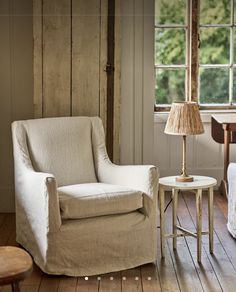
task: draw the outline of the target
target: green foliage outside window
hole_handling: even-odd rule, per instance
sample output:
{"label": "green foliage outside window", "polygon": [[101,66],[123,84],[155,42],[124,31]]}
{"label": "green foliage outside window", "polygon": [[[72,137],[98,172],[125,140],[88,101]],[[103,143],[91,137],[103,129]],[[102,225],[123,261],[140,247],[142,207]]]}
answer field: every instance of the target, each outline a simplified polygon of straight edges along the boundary
{"label": "green foliage outside window", "polygon": [[[155,33],[155,65],[185,65],[185,55],[186,49],[185,32],[183,28],[156,28]],[[230,28],[208,28],[204,27],[200,29],[201,46],[199,53],[199,60],[200,64],[229,64],[230,60]],[[229,69],[217,69],[212,68],[208,69],[199,69],[200,91],[200,104],[224,103],[228,103],[229,95]],[[185,69],[180,69],[176,70],[170,69],[156,69],[156,86],[155,91],[157,104],[169,104],[176,100],[185,100]],[[230,0],[201,0],[200,5],[200,24],[230,24]],[[186,1],[182,0],[156,0],[156,16],[155,20],[156,24],[185,24]]]}

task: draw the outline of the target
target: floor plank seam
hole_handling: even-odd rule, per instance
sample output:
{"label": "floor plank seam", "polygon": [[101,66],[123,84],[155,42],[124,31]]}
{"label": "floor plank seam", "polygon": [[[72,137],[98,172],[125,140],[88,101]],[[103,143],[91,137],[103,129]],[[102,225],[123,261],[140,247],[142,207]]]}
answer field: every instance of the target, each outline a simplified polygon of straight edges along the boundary
{"label": "floor plank seam", "polygon": [[[195,268],[196,272],[198,276],[198,278],[202,288],[202,291],[205,291],[203,285],[203,284],[200,277],[198,270],[196,265],[192,254],[187,240],[185,236],[184,235],[184,240],[190,255],[193,265]],[[178,223],[183,227],[180,220],[178,216],[177,217]]]}

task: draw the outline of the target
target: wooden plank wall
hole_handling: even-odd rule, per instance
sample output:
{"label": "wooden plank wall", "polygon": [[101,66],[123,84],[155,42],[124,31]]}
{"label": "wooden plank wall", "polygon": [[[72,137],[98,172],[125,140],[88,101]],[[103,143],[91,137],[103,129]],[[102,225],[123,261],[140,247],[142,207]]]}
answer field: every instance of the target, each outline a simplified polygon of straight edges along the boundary
{"label": "wooden plank wall", "polygon": [[32,29],[33,25],[32,14],[32,0],[0,0],[0,89],[0,211],[5,212],[14,211],[14,189],[12,144],[11,133],[11,122],[16,120],[33,118],[33,41],[32,37],[33,33]]}
{"label": "wooden plank wall", "polygon": [[[34,107],[35,117],[74,116],[99,116],[102,118],[105,130],[106,132],[107,106],[107,76],[104,70],[107,62],[107,26],[108,0],[92,0],[88,1],[78,0],[34,0]],[[120,32],[119,17],[116,17],[116,45],[115,60],[116,64],[115,75],[115,79],[114,136],[114,161],[119,162],[119,129],[120,77],[120,60],[119,37]],[[116,0],[116,9],[119,14],[120,0]]]}
{"label": "wooden plank wall", "polygon": [[77,115],[100,115],[100,68],[103,64],[100,63],[101,38],[101,2],[106,2],[107,0],[76,1],[70,0],[34,0],[34,88],[35,116],[40,117],[66,116]]}

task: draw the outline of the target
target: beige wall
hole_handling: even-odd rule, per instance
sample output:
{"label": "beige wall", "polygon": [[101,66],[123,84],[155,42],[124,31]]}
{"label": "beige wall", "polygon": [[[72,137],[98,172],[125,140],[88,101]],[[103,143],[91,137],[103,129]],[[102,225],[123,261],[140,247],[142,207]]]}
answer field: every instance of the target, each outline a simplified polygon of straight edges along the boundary
{"label": "beige wall", "polygon": [[13,120],[25,119],[33,117],[33,69],[32,62],[33,58],[32,7],[32,0],[0,0],[0,210],[1,212],[14,210],[13,163],[10,125]]}
{"label": "beige wall", "polygon": [[154,35],[153,31],[154,27],[154,0],[122,0],[121,3],[121,131],[120,135],[121,139],[120,148],[121,149],[120,160],[122,164],[154,164],[153,155],[153,141],[154,117],[153,113],[154,105],[154,68],[153,64],[154,52]]}

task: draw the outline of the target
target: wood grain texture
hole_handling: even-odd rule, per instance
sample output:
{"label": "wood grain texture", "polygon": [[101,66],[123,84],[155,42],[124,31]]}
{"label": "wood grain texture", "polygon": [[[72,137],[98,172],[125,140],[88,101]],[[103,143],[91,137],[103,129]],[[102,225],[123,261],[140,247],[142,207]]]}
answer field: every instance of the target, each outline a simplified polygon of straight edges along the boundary
{"label": "wood grain texture", "polygon": [[[201,282],[199,278],[190,252],[184,238],[180,237],[177,241],[177,250],[173,252],[172,243],[172,239],[167,239],[167,247],[169,250],[172,262],[175,270],[178,283],[180,291],[188,291],[190,288],[194,291],[203,291]],[[166,224],[166,229],[167,233],[171,232],[171,224],[172,220],[171,216],[172,212],[172,206],[167,209],[165,214]],[[181,208],[179,206],[177,216],[181,212]],[[195,239],[195,246],[197,246],[197,243]],[[188,221],[188,217],[186,217],[186,221]]]}
{"label": "wood grain texture", "polygon": [[43,3],[43,117],[64,116],[70,116],[71,112],[71,15],[71,0],[44,0]]}
{"label": "wood grain texture", "polygon": [[16,283],[23,280],[27,277],[29,276],[32,271],[32,260],[29,254],[24,251],[24,250],[17,247],[7,246],[2,246],[4,247],[0,247],[0,285],[4,285],[9,284]]}
{"label": "wood grain texture", "polygon": [[72,39],[73,43],[72,50],[72,114],[74,115],[95,116],[99,115],[99,92],[100,66],[100,32],[101,28],[100,9],[100,1],[94,0],[87,1],[79,0],[74,0],[72,3],[73,10],[72,19]]}
{"label": "wood grain texture", "polygon": [[[209,254],[208,247],[206,250],[207,255],[210,262],[220,284],[221,289],[224,291],[234,291],[234,287],[236,286],[236,270],[232,264],[230,254],[233,245],[235,249],[235,243],[233,239],[229,235],[226,226],[226,221],[222,218],[218,218],[219,215],[217,214],[219,210],[215,204],[215,214],[214,219],[215,219],[214,250],[214,255]],[[195,218],[195,206],[194,206],[190,196],[185,195],[184,198],[186,203],[193,222],[195,223],[194,216]],[[203,229],[207,228],[207,211],[206,198],[203,197]],[[228,242],[229,246],[225,247],[223,242],[220,241],[222,233],[226,236],[225,242]],[[203,246],[208,243],[207,238],[203,238]],[[206,281],[209,281],[208,277],[206,277]],[[216,224],[220,224],[219,228]],[[228,234],[228,237],[225,235]],[[224,203],[227,204],[227,202]]]}
{"label": "wood grain texture", "polygon": [[85,279],[85,277],[79,277],[78,280],[77,284],[77,288],[76,292],[94,292],[99,291],[99,287],[100,283],[96,276],[92,277],[89,277]]}
{"label": "wood grain texture", "polygon": [[[221,291],[221,287],[216,274],[212,266],[207,254],[208,250],[204,243],[208,242],[207,241],[207,237],[203,237],[203,247],[202,260],[202,264],[197,263],[197,256],[196,239],[191,237],[186,237],[185,241],[191,253],[194,264],[202,284],[204,291]],[[196,209],[194,203],[195,198],[195,194],[188,193],[180,194],[179,207],[180,212],[178,214],[179,224],[182,226],[194,231],[195,229],[195,217]],[[203,227],[205,231],[208,227],[207,222],[207,217],[203,215]],[[190,210],[190,206],[185,202],[184,198],[187,198],[193,202],[191,206],[191,212]],[[189,218],[189,211],[193,217],[190,217],[190,221],[186,219]]]}
{"label": "wood grain texture", "polygon": [[142,284],[141,271],[139,267],[137,268],[126,270],[121,272],[121,277],[122,283],[121,281],[122,291],[138,292],[141,292],[142,290]]}
{"label": "wood grain texture", "polygon": [[113,150],[113,162],[117,164],[121,163],[120,162],[120,118],[121,96],[121,0],[116,0],[115,3],[115,47],[114,64],[115,68],[114,75],[114,117]]}
{"label": "wood grain texture", "polygon": [[37,0],[33,0],[33,31],[34,51],[33,55],[34,69],[34,117],[37,118],[42,118],[43,116],[43,78],[42,80],[43,74],[43,68],[42,64],[43,58],[43,49],[42,45],[43,39],[42,40],[43,34],[42,27],[43,23],[43,19],[42,14],[43,13],[42,8],[43,6],[42,1]]}
{"label": "wood grain texture", "polygon": [[33,117],[33,75],[32,42],[32,0],[26,0],[18,1],[16,0],[0,0],[0,64],[1,64],[0,71],[0,135],[1,139],[0,154],[0,208],[1,212],[12,212],[14,208],[13,163],[12,149],[11,122],[17,119],[25,119]]}
{"label": "wood grain texture", "polygon": [[99,115],[102,119],[105,132],[106,134],[107,116],[107,72],[106,74],[105,69],[107,62],[107,45],[108,19],[107,15],[108,11],[108,0],[102,0],[100,1],[101,5],[100,12],[101,16],[100,20],[100,53],[99,51],[100,57],[100,63],[99,74],[100,78],[99,85]]}
{"label": "wood grain texture", "polygon": [[162,291],[161,290],[161,288],[159,279],[157,274],[156,267],[154,264],[149,264],[141,267],[142,285],[143,291],[156,292]]}
{"label": "wood grain texture", "polygon": [[115,273],[105,274],[101,279],[99,288],[99,292],[108,292],[112,291],[116,292],[121,291],[121,274],[122,273],[119,272]]}

